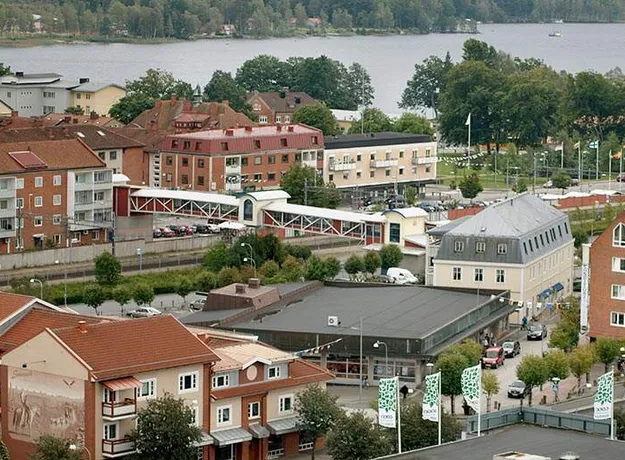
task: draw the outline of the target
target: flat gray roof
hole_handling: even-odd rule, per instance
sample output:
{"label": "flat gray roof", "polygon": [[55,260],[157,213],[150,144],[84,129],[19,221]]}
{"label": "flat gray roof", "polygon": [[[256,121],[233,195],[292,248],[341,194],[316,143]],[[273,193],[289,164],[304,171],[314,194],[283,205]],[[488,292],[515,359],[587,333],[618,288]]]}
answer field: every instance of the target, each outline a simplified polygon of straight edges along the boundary
{"label": "flat gray roof", "polygon": [[[370,336],[416,339],[426,337],[433,332],[490,300],[490,296],[439,289],[415,286],[356,287],[352,288],[333,287],[325,286],[313,292],[301,301],[284,307],[278,307],[263,316],[261,320],[245,321],[229,326],[234,329],[279,331],[327,334],[358,335],[359,318],[363,317],[363,335]],[[340,327],[327,326],[328,316],[339,316]]]}
{"label": "flat gray roof", "polygon": [[573,452],[579,455],[581,460],[607,460],[622,459],[625,454],[625,443],[610,440],[600,437],[574,431],[564,430],[517,424],[502,429],[489,432],[480,437],[419,450],[387,457],[384,459],[393,460],[491,460],[494,455],[512,451],[544,456],[557,460],[564,452]]}
{"label": "flat gray roof", "polygon": [[224,309],[222,310],[199,311],[183,317],[179,320],[184,324],[191,325],[201,323],[217,322],[234,315],[246,309]]}

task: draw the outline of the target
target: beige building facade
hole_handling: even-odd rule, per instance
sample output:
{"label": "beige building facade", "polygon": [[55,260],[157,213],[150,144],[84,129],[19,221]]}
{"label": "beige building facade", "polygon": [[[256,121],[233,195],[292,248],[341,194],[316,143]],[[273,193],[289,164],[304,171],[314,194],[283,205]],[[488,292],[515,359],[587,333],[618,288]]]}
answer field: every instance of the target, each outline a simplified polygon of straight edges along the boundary
{"label": "beige building facade", "polygon": [[87,80],[80,85],[71,90],[72,106],[82,108],[87,116],[93,111],[99,115],[106,116],[109,114],[111,107],[126,95],[126,90],[121,86],[114,84],[101,84],[93,83]]}

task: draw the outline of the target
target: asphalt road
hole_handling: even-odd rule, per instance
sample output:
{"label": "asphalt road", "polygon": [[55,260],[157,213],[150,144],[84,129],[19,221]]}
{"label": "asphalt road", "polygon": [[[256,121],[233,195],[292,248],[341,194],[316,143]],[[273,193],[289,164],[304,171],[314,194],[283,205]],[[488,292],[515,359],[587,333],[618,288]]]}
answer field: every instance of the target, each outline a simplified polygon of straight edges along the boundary
{"label": "asphalt road", "polygon": [[[189,313],[189,307],[185,308],[183,298],[176,294],[164,294],[157,295],[151,305],[165,313],[171,313],[177,316],[183,316]],[[108,300],[103,303],[99,308],[99,314],[106,316],[119,316],[122,314],[120,305],[116,301]],[[89,315],[95,315],[94,309],[85,304],[73,304],[68,306],[79,313]],[[186,297],[187,306],[191,301],[202,298],[194,293]],[[125,305],[124,310],[127,311],[137,308],[137,306],[132,300],[129,304]]]}

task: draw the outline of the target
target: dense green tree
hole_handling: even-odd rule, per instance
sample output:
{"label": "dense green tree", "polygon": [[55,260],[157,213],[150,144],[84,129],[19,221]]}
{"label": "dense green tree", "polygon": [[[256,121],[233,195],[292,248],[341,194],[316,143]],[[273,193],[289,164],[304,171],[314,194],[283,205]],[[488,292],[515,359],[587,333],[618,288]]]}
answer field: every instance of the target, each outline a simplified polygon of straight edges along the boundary
{"label": "dense green tree", "polygon": [[102,285],[109,285],[114,284],[121,279],[121,263],[110,253],[105,251],[94,259],[95,267],[95,278],[98,283]]}
{"label": "dense green tree", "polygon": [[529,355],[523,356],[517,367],[516,374],[518,379],[524,382],[529,391],[529,399],[528,404],[532,406],[532,392],[533,388],[544,384],[548,378],[548,371],[545,360],[537,355]]}
{"label": "dense green tree", "polygon": [[[328,392],[328,390],[317,385],[310,385],[296,395],[295,406],[297,413],[297,425],[299,429],[310,437],[314,445],[317,439],[327,434],[333,427],[342,414],[342,411],[337,403],[338,397]],[[315,449],[313,448],[310,456],[314,460],[315,454]]]}
{"label": "dense green tree", "polygon": [[395,244],[387,244],[382,247],[379,254],[381,261],[381,267],[384,274],[388,268],[395,267],[399,266],[399,265],[403,259],[403,254],[399,246]]}
{"label": "dense green tree", "polygon": [[451,407],[451,414],[455,416],[455,397],[462,394],[461,383],[461,375],[464,369],[470,366],[467,358],[463,354],[456,352],[445,352],[438,357],[437,366],[441,373],[441,392],[442,394],[450,397]]}
{"label": "dense green tree", "polygon": [[306,165],[292,165],[281,179],[280,186],[284,190],[291,196],[290,202],[296,204],[305,204],[311,206],[326,208],[336,208],[340,202],[341,198],[340,193],[334,187],[324,184],[322,177],[315,169]]}
{"label": "dense green tree", "polygon": [[550,347],[557,348],[564,351],[569,351],[577,345],[579,338],[579,328],[577,325],[562,321],[560,321],[556,326],[551,333],[549,344]]}
{"label": "dense green tree", "polygon": [[492,371],[488,370],[482,373],[482,390],[486,395],[486,408],[487,412],[490,412],[492,396],[497,394],[500,390],[500,385],[499,380],[496,373]]}
{"label": "dense green tree", "polygon": [[197,443],[201,437],[201,430],[193,417],[192,409],[187,405],[183,399],[176,399],[169,393],[165,393],[165,395],[156,399],[149,400],[146,406],[140,410],[138,414],[136,428],[131,436],[135,441],[137,449],[135,456],[137,460],[187,460],[197,455]]}
{"label": "dense green tree", "polygon": [[335,28],[340,29],[351,29],[353,25],[353,18],[351,14],[346,10],[342,8],[335,8],[332,12],[332,24]]}
{"label": "dense green tree", "polygon": [[562,380],[568,377],[570,372],[569,359],[565,352],[561,350],[552,350],[545,355],[544,359],[547,370],[548,378],[550,380],[554,378],[558,378]]}
{"label": "dense green tree", "polygon": [[203,267],[212,272],[217,272],[227,266],[233,266],[237,267],[241,265],[241,259],[239,254],[230,249],[224,242],[220,242],[207,250],[204,256],[203,263],[202,262]]}
{"label": "dense green tree", "polygon": [[339,130],[336,119],[331,110],[325,104],[315,104],[311,105],[306,105],[297,109],[293,116],[293,123],[300,123],[320,129],[325,136],[332,136],[338,134]]}
{"label": "dense green tree", "polygon": [[434,130],[429,120],[424,117],[411,113],[405,113],[396,120],[393,125],[392,131],[416,134],[434,135]]}
{"label": "dense green tree", "polygon": [[95,284],[93,285],[87,286],[83,294],[83,299],[84,303],[95,310],[96,315],[99,315],[98,309],[104,302],[106,300],[106,296],[103,289],[100,285]]}
{"label": "dense green tree", "polygon": [[458,185],[463,197],[471,200],[477,197],[479,193],[483,192],[483,187],[480,180],[478,175],[475,173],[471,173],[463,178]]}
{"label": "dense green tree", "polygon": [[363,112],[361,119],[352,124],[349,130],[350,133],[360,133],[361,131],[365,133],[373,133],[389,131],[393,131],[393,121],[382,110],[375,108],[366,108]]}
{"label": "dense green tree", "polygon": [[68,114],[77,115],[84,115],[84,109],[80,107],[74,106],[70,106],[72,107],[67,107],[64,111],[64,113]]}
{"label": "dense green tree", "polygon": [[136,95],[128,96],[129,95],[123,97],[111,107],[109,115],[114,118],[125,124],[129,124],[139,115],[144,111],[152,108],[154,104],[154,100],[144,95]]}
{"label": "dense green tree", "polygon": [[514,184],[512,187],[512,191],[519,194],[523,193],[528,191],[528,184],[526,179],[524,178],[519,178]]}
{"label": "dense green tree", "polygon": [[30,455],[31,460],[83,460],[83,455],[82,448],[76,448],[72,449],[73,443],[70,439],[63,439],[48,435],[44,435],[39,437],[35,446],[35,452]]}
{"label": "dense green tree", "polygon": [[331,456],[333,460],[367,460],[385,456],[392,452],[391,444],[386,434],[385,430],[376,424],[372,424],[370,419],[361,411],[355,411],[349,414],[344,414],[337,418],[334,428],[330,432],[327,439],[327,444],[328,452]]}
{"label": "dense green tree", "polygon": [[363,258],[356,254],[352,254],[344,263],[344,269],[348,274],[352,278],[359,273],[364,271],[364,263]]}
{"label": "dense green tree", "polygon": [[278,275],[280,268],[277,262],[272,260],[268,260],[263,263],[259,269],[259,273],[266,278],[271,278]]}
{"label": "dense green tree", "polygon": [[239,86],[234,80],[231,73],[218,70],[213,73],[209,82],[204,89],[204,95],[207,101],[221,102],[228,101],[229,105],[235,110],[249,113],[250,109],[246,101],[246,94],[245,89]]}
{"label": "dense green tree", "polygon": [[218,279],[214,272],[208,271],[203,271],[196,277],[195,282],[195,289],[201,292],[209,292],[213,289],[217,288],[218,283]]}
{"label": "dense green tree", "polygon": [[436,56],[431,56],[425,59],[422,64],[416,64],[413,76],[407,83],[407,87],[404,89],[400,103],[398,104],[400,108],[409,109],[428,108],[433,110],[437,119],[438,117],[438,104],[439,96],[445,85],[447,75],[453,67],[450,54],[447,53],[444,60]]}
{"label": "dense green tree", "polygon": [[551,178],[552,183],[554,188],[560,189],[564,194],[564,190],[571,186],[572,181],[571,176],[564,171],[560,170],[555,173]]}
{"label": "dense green tree", "polygon": [[285,62],[274,56],[266,55],[260,55],[244,62],[237,70],[235,80],[236,84],[247,91],[257,91],[261,92],[272,91],[276,91],[289,86],[289,69]]}
{"label": "dense green tree", "polygon": [[330,256],[323,260],[324,265],[324,269],[326,276],[326,278],[331,279],[335,278],[339,274],[341,267],[340,261],[336,257]]}
{"label": "dense green tree", "polygon": [[6,65],[2,62],[0,62],[0,76],[4,76],[12,74],[12,70],[11,70],[10,66]]}
{"label": "dense green tree", "polygon": [[239,283],[243,281],[241,274],[237,268],[233,267],[224,267],[219,270],[217,277],[217,281],[218,287],[222,287],[227,286],[234,283]]}
{"label": "dense green tree", "polygon": [[581,380],[583,376],[589,373],[596,359],[593,349],[588,344],[574,349],[570,355],[569,360],[569,364],[571,372],[577,379],[577,384],[578,394],[580,394],[582,390],[582,385]]}
{"label": "dense green tree", "polygon": [[117,302],[120,306],[122,314],[124,313],[124,306],[129,303],[132,299],[132,290],[128,286],[124,285],[120,285],[115,287],[112,292],[112,296],[113,300]]}
{"label": "dense green tree", "polygon": [[[423,420],[422,415],[422,405],[417,402],[410,402],[401,406],[402,451],[405,452],[432,446],[438,444],[438,424],[427,420]],[[441,415],[441,436],[444,443],[451,442],[459,439],[461,435],[462,426],[453,415],[443,411]],[[397,444],[395,430],[391,430],[390,436],[393,438],[391,443],[394,448]]]}
{"label": "dense green tree", "polygon": [[366,272],[372,275],[376,273],[377,269],[381,267],[381,260],[380,256],[377,252],[373,251],[367,251],[364,256],[363,259],[364,268]]}
{"label": "dense green tree", "polygon": [[8,449],[3,441],[0,441],[0,460],[10,460]]}
{"label": "dense green tree", "polygon": [[150,285],[143,283],[139,283],[134,286],[133,291],[133,299],[137,305],[151,305],[151,303],[154,299],[154,289]]}
{"label": "dense green tree", "polygon": [[193,283],[188,278],[184,277],[179,280],[175,288],[175,293],[183,298],[184,305],[186,306],[186,298],[194,289]]}
{"label": "dense green tree", "polygon": [[604,371],[607,373],[610,367],[614,362],[620,355],[620,349],[622,345],[619,341],[609,338],[599,337],[595,343],[595,353],[598,361],[604,364]]}

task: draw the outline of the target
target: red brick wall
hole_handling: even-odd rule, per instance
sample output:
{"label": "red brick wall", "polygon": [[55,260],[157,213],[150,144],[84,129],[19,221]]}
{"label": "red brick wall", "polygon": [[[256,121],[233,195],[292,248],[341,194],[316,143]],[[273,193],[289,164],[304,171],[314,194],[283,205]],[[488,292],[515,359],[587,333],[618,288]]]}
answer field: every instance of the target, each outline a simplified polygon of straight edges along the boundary
{"label": "red brick wall", "polygon": [[463,217],[477,214],[485,208],[479,207],[471,207],[473,208],[457,209],[450,209],[448,212],[448,219],[453,220],[458,219]]}
{"label": "red brick wall", "polygon": [[298,454],[299,450],[299,432],[294,432],[283,435],[283,439],[284,455],[293,455]]}
{"label": "red brick wall", "polygon": [[605,204],[609,200],[610,204],[625,202],[625,196],[612,196],[608,197],[607,195],[592,195],[594,196],[582,197],[577,197],[563,198],[558,201],[557,207],[564,210],[565,209],[581,207],[591,207],[596,205],[597,203],[601,205]]}
{"label": "red brick wall", "polygon": [[149,154],[144,151],[142,147],[132,147],[124,149],[122,163],[122,172],[130,178],[130,184],[135,185],[148,185],[149,181],[150,161]]}
{"label": "red brick wall", "polygon": [[96,404],[100,404],[100,399],[96,397],[96,385],[94,382],[86,381],[84,382],[85,388],[84,393],[85,400],[84,404],[85,412],[85,446],[94,457],[96,450],[96,442],[101,444],[102,438],[102,434],[96,434]]}
{"label": "red brick wall", "polygon": [[591,269],[590,278],[589,336],[594,337],[610,337],[620,339],[625,339],[625,327],[610,326],[610,315],[611,311],[625,312],[625,301],[611,299],[611,284],[625,285],[625,273],[612,272],[612,257],[625,258],[625,248],[612,246],[613,229],[619,223],[625,223],[625,212],[620,214],[610,226],[593,242],[590,252],[590,265]]}

